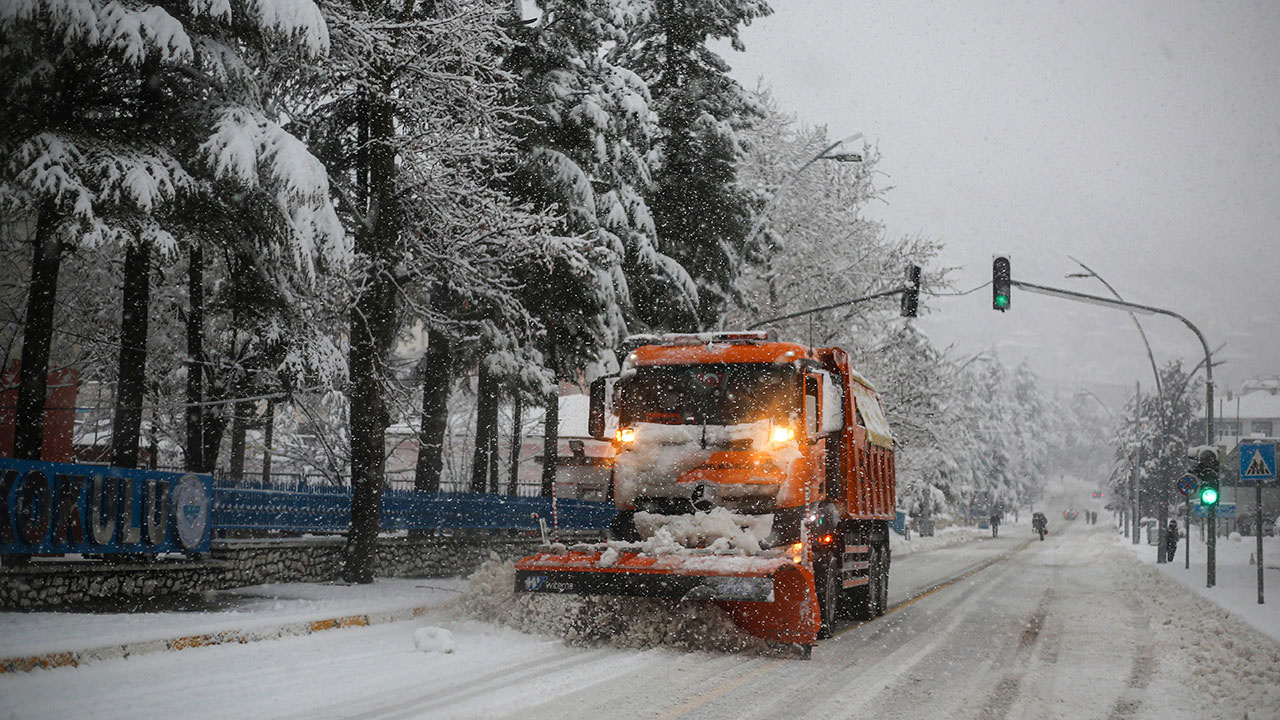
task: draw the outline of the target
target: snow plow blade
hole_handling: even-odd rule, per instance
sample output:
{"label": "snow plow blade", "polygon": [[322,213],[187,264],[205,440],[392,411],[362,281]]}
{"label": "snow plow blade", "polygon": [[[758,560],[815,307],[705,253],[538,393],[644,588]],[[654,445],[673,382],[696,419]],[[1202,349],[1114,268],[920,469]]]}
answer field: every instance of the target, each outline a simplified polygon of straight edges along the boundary
{"label": "snow plow blade", "polygon": [[541,553],[525,557],[516,563],[515,592],[664,598],[674,600],[711,600],[725,610],[739,627],[754,636],[785,643],[814,644],[820,624],[816,591],[811,571],[784,558],[766,558],[703,554],[647,554],[624,551],[602,564],[603,552],[571,551],[559,554]]}

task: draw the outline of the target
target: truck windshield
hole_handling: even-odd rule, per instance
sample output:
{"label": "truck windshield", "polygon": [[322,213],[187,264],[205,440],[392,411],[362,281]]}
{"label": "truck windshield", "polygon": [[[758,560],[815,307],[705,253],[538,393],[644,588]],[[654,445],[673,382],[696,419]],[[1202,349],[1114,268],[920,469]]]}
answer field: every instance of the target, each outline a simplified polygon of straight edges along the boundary
{"label": "truck windshield", "polygon": [[624,424],[643,422],[674,424],[701,424],[732,425],[770,419],[785,421],[798,409],[800,393],[794,370],[790,366],[767,364],[709,364],[684,366],[653,366],[638,368],[634,376],[621,383],[620,421]]}

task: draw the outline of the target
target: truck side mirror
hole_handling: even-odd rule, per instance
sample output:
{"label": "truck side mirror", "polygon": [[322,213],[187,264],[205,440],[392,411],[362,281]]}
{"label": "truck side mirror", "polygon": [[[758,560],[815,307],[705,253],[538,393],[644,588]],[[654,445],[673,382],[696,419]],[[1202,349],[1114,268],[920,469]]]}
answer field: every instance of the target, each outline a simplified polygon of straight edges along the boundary
{"label": "truck side mirror", "polygon": [[589,389],[589,403],[588,434],[595,439],[605,440],[606,426],[606,421],[605,417],[607,401],[608,377],[599,377],[592,382]]}
{"label": "truck side mirror", "polygon": [[821,415],[820,400],[820,377],[812,375],[805,375],[805,426],[812,439],[820,432]]}

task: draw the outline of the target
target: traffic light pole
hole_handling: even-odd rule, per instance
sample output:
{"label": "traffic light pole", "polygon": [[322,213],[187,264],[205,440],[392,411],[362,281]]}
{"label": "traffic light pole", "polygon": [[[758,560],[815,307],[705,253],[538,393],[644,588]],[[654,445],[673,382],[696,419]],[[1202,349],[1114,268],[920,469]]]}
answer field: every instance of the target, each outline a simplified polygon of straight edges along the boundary
{"label": "traffic light pole", "polygon": [[[1180,314],[1161,308],[1033,284],[1015,280],[1010,280],[1012,286],[1040,294],[1117,309],[1151,315],[1164,315],[1178,319],[1192,331],[1200,342],[1205,355],[1206,389],[1206,445],[1214,445],[1213,386],[1211,351],[1204,336],[1196,326]],[[1207,587],[1211,588],[1216,585],[1216,504],[1209,506],[1207,513]]]}
{"label": "traffic light pole", "polygon": [[1189,569],[1189,559],[1191,540],[1191,503],[1190,492],[1185,496],[1184,528],[1185,540],[1184,544],[1185,546],[1184,551],[1185,565],[1184,569]]}
{"label": "traffic light pole", "polygon": [[1141,494],[1141,455],[1142,451],[1141,434],[1141,403],[1140,382],[1135,381],[1135,403],[1134,432],[1137,439],[1133,446],[1131,455],[1133,464],[1131,472],[1131,512],[1133,516],[1132,537],[1132,544],[1137,546],[1140,542],[1141,524],[1140,502]]}

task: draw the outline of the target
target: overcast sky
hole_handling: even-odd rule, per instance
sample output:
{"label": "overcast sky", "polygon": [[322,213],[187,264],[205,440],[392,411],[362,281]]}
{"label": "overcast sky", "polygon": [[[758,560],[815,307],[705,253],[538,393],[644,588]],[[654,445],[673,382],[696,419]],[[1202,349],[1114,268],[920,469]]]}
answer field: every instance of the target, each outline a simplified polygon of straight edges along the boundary
{"label": "overcast sky", "polygon": [[[961,291],[990,281],[992,255],[1010,254],[1014,279],[1106,295],[1097,280],[1063,278],[1079,270],[1068,255],[1087,263],[1130,301],[1169,308],[1200,327],[1213,350],[1225,343],[1215,375],[1222,395],[1247,376],[1280,374],[1280,72],[1280,2],[1205,3],[1176,0],[1023,1],[930,3],[895,0],[773,0],[775,14],[746,28],[744,54],[723,49],[737,79],[750,88],[763,78],[783,108],[810,124],[825,125],[833,139],[861,131],[881,152],[882,185],[892,186],[887,205],[872,208],[893,235],[920,234],[945,243],[942,264],[959,267],[952,277]],[[1014,290],[1010,312],[992,311],[989,288],[967,296],[928,299],[930,314],[919,323],[936,341],[966,355],[993,346],[1007,362],[1026,358],[1040,375],[1067,383],[1152,385],[1150,368],[1133,322],[1124,313]],[[1159,363],[1181,357],[1191,366],[1204,356],[1193,334],[1173,318],[1142,318]]]}

